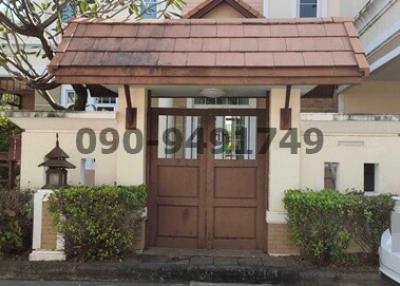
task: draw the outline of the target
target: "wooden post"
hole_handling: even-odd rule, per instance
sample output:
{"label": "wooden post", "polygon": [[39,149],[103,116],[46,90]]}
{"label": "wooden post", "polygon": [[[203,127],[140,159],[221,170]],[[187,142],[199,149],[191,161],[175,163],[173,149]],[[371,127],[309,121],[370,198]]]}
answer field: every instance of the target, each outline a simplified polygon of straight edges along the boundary
{"label": "wooden post", "polygon": [[127,106],[126,109],[126,130],[136,130],[137,112],[136,108],[133,108],[132,105],[130,89],[129,85],[124,85],[125,94]]}
{"label": "wooden post", "polygon": [[280,129],[283,130],[287,130],[291,129],[291,108],[289,108],[290,104],[291,89],[291,85],[288,85],[286,88],[285,106],[284,108],[280,110]]}

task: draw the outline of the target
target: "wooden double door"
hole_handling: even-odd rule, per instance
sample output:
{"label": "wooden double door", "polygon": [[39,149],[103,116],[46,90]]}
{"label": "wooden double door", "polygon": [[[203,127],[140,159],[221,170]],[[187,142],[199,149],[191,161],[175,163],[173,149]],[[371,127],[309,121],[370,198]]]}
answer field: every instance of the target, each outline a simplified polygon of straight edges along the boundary
{"label": "wooden double door", "polygon": [[227,249],[266,249],[266,230],[265,213],[267,196],[266,191],[266,152],[265,143],[266,109],[171,109],[155,108],[151,110],[150,125],[150,171],[149,169],[150,192],[148,230],[149,246],[180,248]]}

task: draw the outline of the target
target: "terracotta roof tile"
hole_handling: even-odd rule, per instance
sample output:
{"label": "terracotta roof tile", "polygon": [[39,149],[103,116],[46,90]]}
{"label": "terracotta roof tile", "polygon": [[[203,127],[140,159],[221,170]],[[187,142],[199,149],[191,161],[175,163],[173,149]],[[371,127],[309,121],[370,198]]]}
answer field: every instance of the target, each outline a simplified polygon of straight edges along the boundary
{"label": "terracotta roof tile", "polygon": [[355,54],[355,57],[358,65],[360,69],[365,71],[368,75],[369,73],[369,65],[367,60],[366,59],[365,55],[361,54]]}
{"label": "terracotta roof tile", "polygon": [[[67,74],[67,78],[71,77],[76,78],[81,76],[79,70],[85,70],[84,75],[89,76],[96,67],[101,74],[109,73],[109,77],[114,77],[117,72],[121,74],[121,70],[114,67],[123,67],[127,69],[127,73],[121,81],[136,80],[132,75],[141,67],[149,68],[149,77],[154,76],[158,68],[180,67],[208,69],[217,68],[231,69],[246,68],[242,76],[248,80],[258,80],[249,75],[254,71],[250,67],[267,68],[271,70],[260,74],[266,77],[275,77],[281,69],[286,71],[279,77],[294,76],[301,70],[320,69],[314,73],[321,77],[326,77],[328,81],[332,81],[332,76],[341,72],[339,68],[347,68],[352,70],[344,72],[341,79],[354,75],[349,81],[368,73],[368,66],[361,43],[355,32],[354,24],[345,19],[316,19],[230,19],[210,20],[197,19],[150,21],[125,21],[81,19],[74,21],[68,27],[54,59],[48,69],[56,74],[56,78],[64,73],[70,73],[71,69],[78,69],[72,74]],[[190,76],[196,78],[197,74],[190,70]],[[173,76],[174,72],[163,75],[169,78]],[[94,73],[93,78],[100,79],[98,73]],[[286,74],[291,67],[296,68],[290,71],[290,75]],[[206,73],[210,78],[212,73]]]}
{"label": "terracotta roof tile", "polygon": [[66,37],[71,37],[75,32],[78,25],[78,23],[70,23],[72,24],[68,25],[64,31],[63,36]]}
{"label": "terracotta roof tile", "polygon": [[118,50],[123,51],[142,51],[146,49],[147,47],[148,41],[142,38],[123,38],[121,41],[120,45],[118,48]]}
{"label": "terracotta roof tile", "polygon": [[284,38],[260,38],[262,39],[258,39],[258,43],[259,51],[286,51],[286,43]]}
{"label": "terracotta roof tile", "polygon": [[261,66],[266,67],[270,67],[274,66],[273,55],[270,53],[245,53],[245,65],[250,67],[253,66],[257,66],[255,67]]}
{"label": "terracotta roof tile", "polygon": [[354,38],[350,38],[349,40],[352,48],[355,53],[364,53],[364,51],[363,47],[361,43],[362,42],[358,40],[360,39]]}
{"label": "terracotta roof tile", "polygon": [[76,38],[72,38],[70,43],[69,44],[68,49],[71,50],[81,50],[90,49],[92,48],[94,44],[96,39],[92,38],[81,38],[83,39]]}
{"label": "terracotta roof tile", "polygon": [[121,38],[109,39],[111,38],[97,38],[94,43],[91,44],[91,48],[94,50],[101,51],[109,51],[118,50],[119,47],[121,47],[121,43],[123,39]]}
{"label": "terracotta roof tile", "polygon": [[338,66],[351,66],[357,63],[353,53],[351,52],[332,52],[331,54],[334,64]]}
{"label": "terracotta roof tile", "polygon": [[159,37],[164,37],[164,31],[165,27],[161,25],[139,25],[138,27],[137,36],[140,37],[146,37],[144,38],[152,37],[150,38]]}
{"label": "terracotta roof tile", "polygon": [[185,53],[161,53],[157,54],[159,55],[158,65],[163,66],[185,66],[187,62],[187,54]]}
{"label": "terracotta roof tile", "polygon": [[215,25],[191,25],[190,36],[191,37],[216,37],[217,35],[217,26]]}
{"label": "terracotta roof tile", "polygon": [[276,53],[273,53],[274,65],[274,66],[291,67],[305,66],[304,65],[303,53],[299,52],[287,52],[285,53],[280,52]]}
{"label": "terracotta roof tile", "polygon": [[167,25],[166,27],[165,25],[164,36],[165,37],[189,37],[190,33],[190,26],[188,25]]}
{"label": "terracotta roof tile", "polygon": [[348,36],[353,37],[358,37],[358,32],[353,23],[349,22],[345,22],[344,25],[345,28],[347,32]]}
{"label": "terracotta roof tile", "polygon": [[147,41],[143,39],[131,38],[122,38],[118,48],[118,51],[143,51],[147,46]]}
{"label": "terracotta roof tile", "polygon": [[111,32],[110,37],[136,37],[137,33],[138,27],[134,26],[132,26],[128,29],[124,26],[126,25],[114,25]]}
{"label": "terracotta roof tile", "polygon": [[330,52],[304,52],[303,54],[304,62],[305,66],[334,66],[334,63]]}
{"label": "terracotta roof tile", "polygon": [[[97,57],[97,53],[78,52],[77,52],[72,62],[72,65],[75,65],[80,64],[85,65],[91,62],[96,55]],[[102,54],[104,54],[103,52]]]}
{"label": "terracotta roof tile", "polygon": [[171,38],[168,38],[164,39],[148,39],[147,41],[147,45],[146,50],[149,51],[174,51],[175,41],[176,40]]}
{"label": "terracotta roof tile", "polygon": [[216,54],[216,66],[244,66],[245,64],[244,53],[220,53]]}
{"label": "terracotta roof tile", "polygon": [[342,38],[334,37],[329,37],[327,38],[321,38],[315,39],[315,45],[316,51],[334,51],[339,50],[339,51],[343,50],[347,50],[344,45]]}
{"label": "terracotta roof tile", "polygon": [[322,37],[326,36],[326,31],[324,27],[325,26],[320,25],[308,24],[299,24],[301,25],[297,25],[298,33],[299,36],[301,37],[305,36],[307,37],[311,36],[316,37]]}
{"label": "terracotta roof tile", "polygon": [[350,43],[349,38],[341,37],[344,49],[345,50],[352,50],[352,47]]}
{"label": "terracotta roof tile", "polygon": [[198,38],[177,38],[175,42],[175,45],[174,50],[177,51],[200,51],[202,48],[202,43],[204,39]]}
{"label": "terracotta roof tile", "polygon": [[125,63],[131,66],[133,65],[136,66],[153,66],[157,64],[159,60],[159,53],[138,53],[134,52],[136,53],[131,53],[127,54],[125,58],[129,60]]}
{"label": "terracotta roof tile", "polygon": [[243,33],[245,37],[270,37],[271,35],[270,25],[243,25]]}
{"label": "terracotta roof tile", "polygon": [[230,40],[230,50],[233,51],[258,51],[258,40],[255,38],[233,38],[231,39]]}
{"label": "terracotta roof tile", "polygon": [[[74,33],[73,34],[74,37],[80,37],[84,36],[88,25],[84,24],[78,24],[76,28]],[[72,23],[69,25],[67,26],[66,31],[68,31],[68,27],[71,25],[72,25]],[[64,35],[64,37],[67,37],[67,35]],[[73,35],[68,35],[71,36]]]}
{"label": "terracotta roof tile", "polygon": [[324,25],[326,32],[327,36],[346,36],[347,34],[346,30],[343,24],[333,23],[329,23]]}
{"label": "terracotta roof tile", "polygon": [[270,30],[271,28],[271,36],[274,37],[297,37],[298,35],[297,25],[282,25],[279,24],[275,25],[271,25]]}
{"label": "terracotta roof tile", "polygon": [[204,51],[229,51],[230,44],[230,40],[227,38],[206,38],[202,40],[202,48],[197,51],[199,51],[203,50]]}
{"label": "terracotta roof tile", "polygon": [[111,35],[113,29],[113,25],[95,24],[90,24],[92,25],[86,24],[87,27],[85,31],[84,32],[83,36],[90,37],[107,37]]}
{"label": "terracotta roof tile", "polygon": [[287,38],[285,39],[286,43],[287,51],[313,51],[317,50],[316,45],[317,42],[321,42],[317,39],[313,38]]}
{"label": "terracotta roof tile", "polygon": [[66,52],[61,59],[58,59],[58,61],[60,66],[65,66],[72,65],[74,59],[76,55],[76,52]]}
{"label": "terracotta roof tile", "polygon": [[241,25],[229,25],[219,24],[221,25],[217,25],[217,37],[243,37],[243,26]]}
{"label": "terracotta roof tile", "polygon": [[213,53],[188,53],[187,60],[187,65],[190,66],[211,66],[215,65],[215,54]]}

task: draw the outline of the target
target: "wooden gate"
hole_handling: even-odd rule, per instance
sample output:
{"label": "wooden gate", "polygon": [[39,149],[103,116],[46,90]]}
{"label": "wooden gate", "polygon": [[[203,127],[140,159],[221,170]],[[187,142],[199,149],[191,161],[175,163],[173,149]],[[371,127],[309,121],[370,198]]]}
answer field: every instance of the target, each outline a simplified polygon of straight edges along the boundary
{"label": "wooden gate", "polygon": [[265,220],[266,198],[266,153],[261,151],[265,142],[266,109],[175,109],[153,108],[151,112],[151,127],[150,168],[149,239],[149,246],[188,248],[227,249],[266,249],[266,225]]}

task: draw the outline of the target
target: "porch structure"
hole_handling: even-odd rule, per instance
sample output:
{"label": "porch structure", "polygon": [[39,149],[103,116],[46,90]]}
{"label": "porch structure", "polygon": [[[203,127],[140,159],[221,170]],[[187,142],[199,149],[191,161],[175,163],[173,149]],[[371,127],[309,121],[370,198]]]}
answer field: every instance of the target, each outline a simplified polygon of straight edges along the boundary
{"label": "porch structure", "polygon": [[[270,134],[268,128],[277,128],[277,138],[284,136],[290,128],[300,137],[300,97],[319,85],[356,84],[368,75],[369,69],[355,29],[350,19],[328,19],[303,20],[233,19],[223,20],[195,19],[133,22],[129,21],[93,20],[78,19],[71,23],[66,30],[56,55],[48,67],[61,84],[99,84],[119,87],[119,111],[113,123],[121,135],[127,130],[139,129],[148,143],[137,153],[129,154],[121,146],[112,157],[102,156],[109,164],[97,170],[108,177],[107,172],[115,172],[115,182],[119,184],[147,184],[150,189],[149,213],[146,241],[148,246],[224,249],[257,249],[277,254],[295,252],[284,238],[285,226],[279,213],[283,211],[282,200],[284,189],[300,187],[300,152],[293,154],[279,147],[279,140],[272,142],[270,148],[261,149]],[[181,131],[185,140],[197,127],[201,127],[207,135],[194,141],[201,145],[178,148],[172,155],[166,153],[161,134],[170,128]],[[243,106],[207,104],[207,98],[247,99]],[[238,130],[237,126],[246,127],[242,143],[253,153],[241,153],[232,139]],[[228,144],[223,143],[223,155],[214,153],[217,138],[224,138],[225,134],[212,131],[230,127]],[[96,128],[101,128],[97,121]]]}

